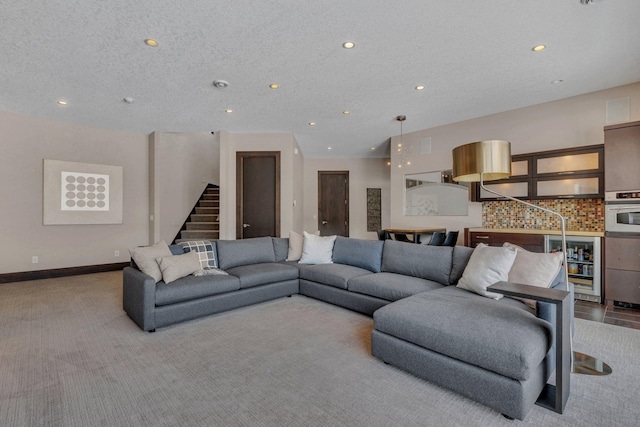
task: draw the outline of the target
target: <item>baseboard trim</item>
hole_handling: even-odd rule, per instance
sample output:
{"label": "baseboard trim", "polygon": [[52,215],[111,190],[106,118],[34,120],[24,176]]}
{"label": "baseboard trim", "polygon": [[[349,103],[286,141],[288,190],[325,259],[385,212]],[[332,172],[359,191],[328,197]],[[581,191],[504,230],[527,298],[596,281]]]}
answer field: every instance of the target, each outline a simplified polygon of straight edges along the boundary
{"label": "baseboard trim", "polygon": [[121,270],[130,265],[130,262],[123,262],[119,263],[93,265],[44,270],[21,272],[0,274],[0,283],[4,283],[26,281],[79,275],[112,271]]}

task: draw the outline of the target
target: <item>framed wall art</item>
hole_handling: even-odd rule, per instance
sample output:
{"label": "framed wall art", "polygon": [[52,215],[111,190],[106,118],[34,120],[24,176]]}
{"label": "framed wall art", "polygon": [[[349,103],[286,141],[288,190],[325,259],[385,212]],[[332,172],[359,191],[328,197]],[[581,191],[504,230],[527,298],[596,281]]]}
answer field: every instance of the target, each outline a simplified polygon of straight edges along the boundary
{"label": "framed wall art", "polygon": [[123,216],[123,168],[119,166],[93,164],[44,159],[43,174],[43,225],[73,224],[121,224]]}

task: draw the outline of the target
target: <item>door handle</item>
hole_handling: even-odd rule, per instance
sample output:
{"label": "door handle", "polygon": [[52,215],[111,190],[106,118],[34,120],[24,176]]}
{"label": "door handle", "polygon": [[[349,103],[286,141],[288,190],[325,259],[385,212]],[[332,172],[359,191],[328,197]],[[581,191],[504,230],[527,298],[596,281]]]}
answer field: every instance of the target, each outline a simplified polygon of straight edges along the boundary
{"label": "door handle", "polygon": [[329,222],[326,221],[322,221],[322,224],[325,225]]}
{"label": "door handle", "polygon": [[250,227],[250,224],[243,223],[242,226],[244,228]]}

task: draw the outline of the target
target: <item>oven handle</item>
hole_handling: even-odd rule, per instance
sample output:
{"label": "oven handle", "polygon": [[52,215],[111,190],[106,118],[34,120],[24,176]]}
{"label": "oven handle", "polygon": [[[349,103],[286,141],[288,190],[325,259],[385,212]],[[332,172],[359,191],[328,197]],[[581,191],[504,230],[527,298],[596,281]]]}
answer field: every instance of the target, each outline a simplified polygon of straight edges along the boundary
{"label": "oven handle", "polygon": [[620,207],[613,207],[611,206],[607,208],[607,210],[616,211],[640,211],[640,205],[636,206],[632,206]]}

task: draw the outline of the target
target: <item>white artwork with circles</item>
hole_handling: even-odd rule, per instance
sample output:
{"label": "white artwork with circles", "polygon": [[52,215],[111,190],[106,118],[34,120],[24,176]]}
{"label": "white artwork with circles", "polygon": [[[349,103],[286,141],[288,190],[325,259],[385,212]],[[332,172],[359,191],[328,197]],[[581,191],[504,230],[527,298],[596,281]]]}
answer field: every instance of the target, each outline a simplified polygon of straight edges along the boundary
{"label": "white artwork with circles", "polygon": [[43,225],[78,224],[122,224],[123,218],[123,166],[118,166],[43,159]]}
{"label": "white artwork with circles", "polygon": [[61,174],[61,210],[72,211],[109,211],[109,175],[72,172],[62,171]]}

